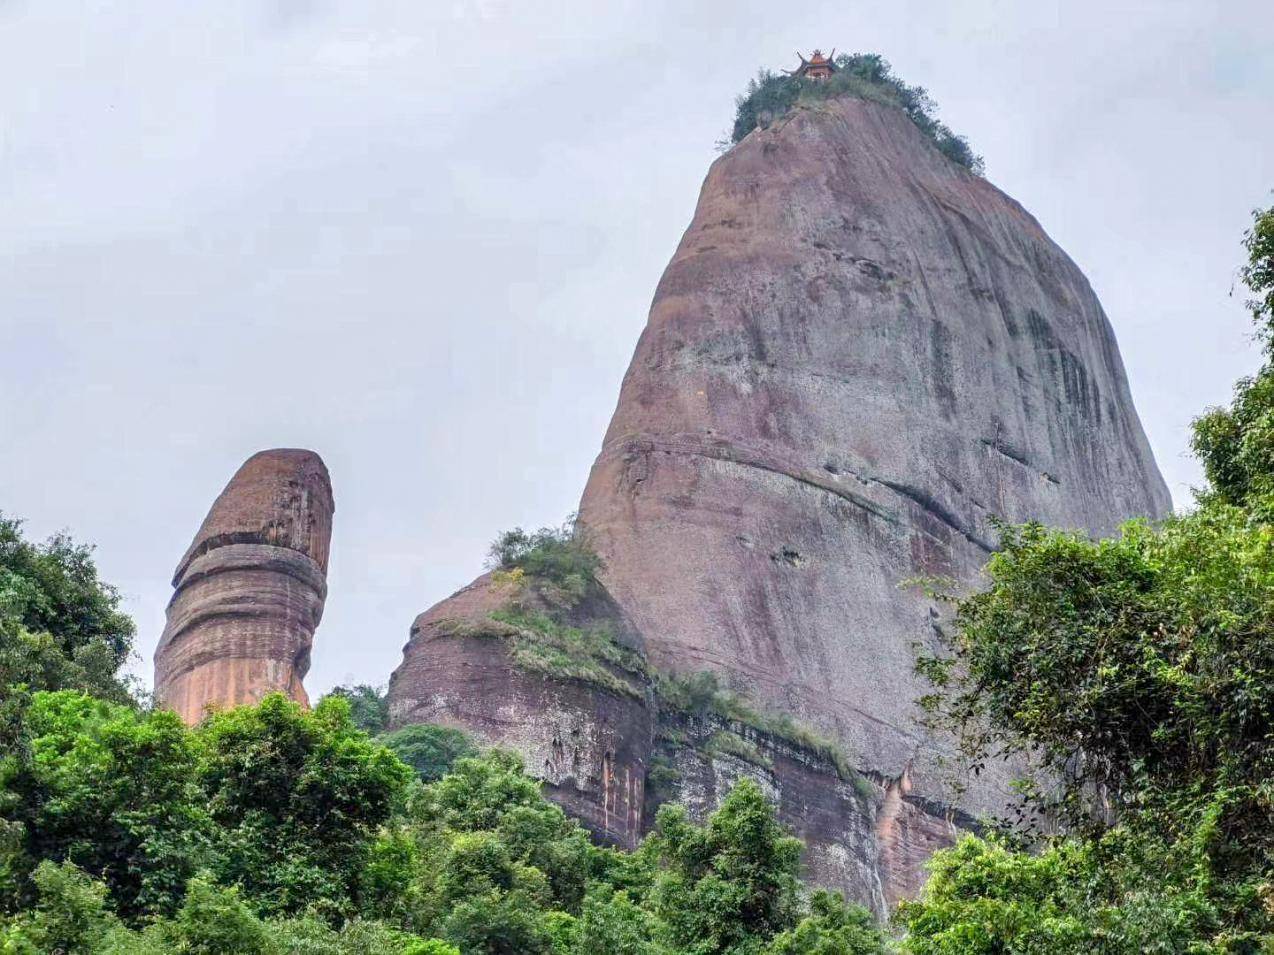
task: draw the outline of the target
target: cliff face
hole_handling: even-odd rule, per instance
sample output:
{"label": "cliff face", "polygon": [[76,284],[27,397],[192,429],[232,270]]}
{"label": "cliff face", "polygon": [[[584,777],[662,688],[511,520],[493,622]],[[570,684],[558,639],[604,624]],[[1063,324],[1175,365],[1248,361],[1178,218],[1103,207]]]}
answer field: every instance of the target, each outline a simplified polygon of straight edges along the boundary
{"label": "cliff face", "polygon": [[[1108,532],[1127,516],[1167,514],[1171,503],[1138,421],[1110,325],[1083,274],[1015,201],[941,156],[900,111],[845,98],[804,110],[751,135],[712,165],[694,218],[661,281],[579,515],[605,563],[604,584],[658,671],[709,671],[766,710],[789,713],[833,738],[873,790],[864,804],[836,789],[845,783],[807,760],[753,759],[792,804],[784,815],[812,841],[808,862],[816,876],[878,906],[916,890],[922,859],[953,836],[955,824],[1006,804],[1007,771],[988,771],[958,798],[951,789],[944,747],[916,726],[914,701],[924,690],[913,673],[914,645],[932,640],[940,609],[901,582],[919,575],[943,575],[973,586],[995,540],[992,517]],[[672,734],[673,798],[710,808],[729,763],[683,734]],[[390,689],[396,721],[414,720],[411,701],[440,698],[445,677],[429,661],[439,646],[414,638]],[[537,722],[537,704],[528,701],[516,722]],[[474,719],[442,703],[461,726]],[[447,618],[451,601],[425,616]]]}
{"label": "cliff face", "polygon": [[173,575],[174,594],[167,611],[167,624],[155,654],[155,691],[158,702],[192,724],[201,720],[209,704],[227,708],[256,701],[275,689],[307,703],[302,681],[309,668],[312,638],[322,614],[326,591],[326,574],[334,505],[328,471],[316,453],[302,450],[278,449],[260,452],[243,464],[217,499]]}
{"label": "cliff face", "polygon": [[[631,849],[641,838],[647,772],[655,722],[648,681],[643,673],[589,661],[587,667],[562,666],[560,651],[535,654],[537,634],[518,618],[506,615],[511,606],[521,608],[521,618],[534,619],[553,611],[529,589],[488,574],[415,619],[402,664],[389,681],[390,722],[393,728],[414,723],[435,723],[464,729],[484,744],[514,749],[523,756],[528,770],[545,782],[545,793],[586,824],[600,840]],[[631,645],[638,640],[609,598],[599,593],[582,605],[565,613],[567,626],[589,629],[601,628]]]}
{"label": "cliff face", "polygon": [[1111,327],[1082,273],[1019,205],[985,181],[944,159],[898,110],[845,98],[755,133],[713,164],[691,224],[661,281],[580,510],[606,564],[606,585],[643,634],[652,663],[665,670],[718,670],[759,701],[807,718],[839,738],[864,770],[924,787],[927,743],[914,727],[913,643],[929,635],[936,607],[898,584],[917,575],[945,575],[972,584],[996,537],[988,519],[1028,520],[1104,533],[1129,516],[1167,514],[1171,502],[1137,418]]}

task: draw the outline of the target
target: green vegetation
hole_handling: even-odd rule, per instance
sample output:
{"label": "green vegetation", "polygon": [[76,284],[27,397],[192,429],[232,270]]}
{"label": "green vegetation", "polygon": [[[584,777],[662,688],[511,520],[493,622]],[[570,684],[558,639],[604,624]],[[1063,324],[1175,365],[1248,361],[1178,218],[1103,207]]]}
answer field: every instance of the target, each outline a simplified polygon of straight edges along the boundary
{"label": "green vegetation", "polygon": [[383,687],[360,684],[353,686],[338,686],[332,689],[328,695],[342,697],[349,702],[351,720],[357,728],[372,736],[376,736],[384,732],[387,726],[389,714],[387,696]]}
{"label": "green vegetation", "polygon": [[824,81],[812,81],[763,70],[750,82],[746,92],[737,99],[731,142],[737,143],[759,126],[766,126],[784,117],[794,108],[846,96],[869,100],[902,110],[925,136],[948,158],[978,175],[983,173],[983,160],[973,153],[966,139],[954,133],[935,116],[936,105],[924,88],[907,84],[893,74],[890,64],[878,54],[853,54],[836,57],[837,72]]}
{"label": "green vegetation", "polygon": [[773,769],[773,761],[753,742],[734,732],[727,730],[716,730],[700,748],[708,756],[734,756],[756,766],[768,769]]}
{"label": "green vegetation", "polygon": [[419,779],[425,782],[434,782],[448,773],[459,759],[477,756],[479,751],[464,732],[455,728],[426,724],[414,724],[382,736],[378,740],[415,771]]}
{"label": "green vegetation", "polygon": [[[1196,445],[1210,479],[1196,510],[1154,526],[1132,521],[1117,538],[1099,541],[1034,525],[1006,528],[984,592],[958,599],[948,647],[917,662],[935,689],[922,703],[933,725],[952,731],[975,769],[995,755],[1029,755],[1049,785],[1023,785],[1027,820],[1047,816],[1050,835],[1017,828],[936,853],[922,898],[899,907],[899,942],[886,939],[865,911],[825,892],[808,893],[798,879],[800,850],[755,784],[741,781],[704,825],[693,824],[682,807],[663,806],[651,836],[632,854],[595,846],[508,753],[473,756],[461,733],[415,726],[376,742],[354,723],[383,727],[380,692],[366,687],[331,694],[310,713],[277,694],[256,705],[213,715],[193,729],[134,700],[117,676],[134,632],[110,587],[98,580],[88,550],[63,538],[32,546],[13,520],[0,520],[0,845],[0,953],[101,955],[191,953],[398,955],[807,955],[1015,955],[1019,953],[1274,952],[1274,447],[1269,438],[1274,412],[1274,209],[1259,214],[1247,242],[1253,315],[1265,331],[1266,363],[1239,385],[1231,407],[1208,412],[1196,424]],[[567,615],[593,597],[598,567],[569,552],[529,570],[539,558],[514,540],[504,572],[550,581],[559,600],[543,624],[514,606],[510,635],[532,624],[613,667],[617,651],[559,631]],[[658,699],[672,713],[734,723],[811,748],[826,744],[787,718],[761,713],[706,674],[659,680]],[[748,735],[725,727],[708,744],[740,750]]]}
{"label": "green vegetation", "polygon": [[[843,752],[836,744],[810,727],[795,720],[789,714],[768,712],[757,708],[743,696],[723,687],[714,673],[697,672],[688,675],[660,674],[657,683],[657,694],[661,707],[670,712],[697,718],[713,717],[727,723],[736,723],[809,752],[833,766],[842,780],[853,784],[861,797],[868,800],[874,798],[874,789],[869,781],[856,772]],[[748,759],[744,753],[750,750],[733,743],[725,743],[717,749]],[[766,765],[763,758],[757,765]]]}
{"label": "green vegetation", "polygon": [[11,694],[11,688],[20,685],[29,690],[80,688],[119,702],[130,699],[129,688],[116,675],[132,650],[135,629],[131,620],[119,610],[120,598],[116,590],[98,579],[91,548],[77,544],[65,535],[56,535],[41,545],[24,540],[20,522],[0,513],[0,704]]}
{"label": "green vegetation", "polygon": [[1246,244],[1253,316],[1266,335],[1266,363],[1256,375],[1239,383],[1232,407],[1210,411],[1196,422],[1195,445],[1210,479],[1194,511],[1154,527],[1133,521],[1115,539],[1098,541],[1033,525],[1004,529],[1002,549],[987,566],[991,588],[959,602],[949,653],[921,658],[919,668],[936,686],[924,702],[934,723],[954,731],[975,768],[993,754],[1030,754],[1049,785],[1023,785],[1026,807],[1060,822],[1062,832],[1030,850],[1010,842],[972,839],[936,856],[923,898],[902,908],[899,923],[909,932],[904,949],[916,953],[1121,952],[1253,952],[1274,950],[1274,541],[1274,442],[1274,342],[1268,334],[1274,285],[1274,210],[1259,212]]}
{"label": "green vegetation", "polygon": [[498,575],[496,584],[509,589],[507,607],[490,615],[489,626],[454,625],[455,635],[488,636],[510,640],[512,662],[524,669],[566,679],[582,681],[620,695],[655,701],[662,712],[700,718],[711,716],[725,724],[704,741],[705,753],[733,755],[766,768],[771,762],[756,744],[730,729],[729,724],[737,724],[805,750],[833,766],[842,780],[852,783],[865,801],[874,798],[874,787],[855,771],[844,754],[834,743],[788,715],[761,711],[739,694],[722,687],[714,673],[702,672],[685,675],[653,673],[641,653],[618,642],[606,620],[583,619],[578,627],[570,622],[573,612],[603,594],[598,579],[603,564],[573,518],[559,527],[528,533],[519,528],[501,535],[491,547],[490,564]]}
{"label": "green vegetation", "polygon": [[346,702],[350,710],[350,720],[354,727],[372,737],[376,743],[384,746],[415,772],[417,777],[424,782],[433,782],[447,774],[458,759],[478,755],[478,749],[464,732],[454,728],[431,724],[413,724],[391,732],[386,731],[389,716],[387,695],[383,688],[364,684],[351,687],[338,686],[322,699],[339,698]]}
{"label": "green vegetation", "polygon": [[647,672],[644,659],[637,652],[618,643],[607,625],[598,624],[585,628],[573,627],[562,623],[545,613],[518,609],[495,612],[491,619],[508,626],[514,662],[525,669],[563,678],[581,680],[622,695],[644,698]]}
{"label": "green vegetation", "polygon": [[[3,854],[7,918],[0,915],[0,952],[193,952],[470,953],[591,955],[607,942],[654,955],[789,952],[789,938],[835,936],[840,924],[828,924],[828,906],[861,927],[871,918],[858,908],[819,897],[812,911],[797,879],[799,844],[783,833],[759,788],[738,785],[705,827],[693,826],[680,808],[662,810],[656,832],[633,854],[595,847],[580,826],[544,798],[516,756],[501,753],[457,759],[448,774],[425,786],[413,782],[410,769],[351,725],[347,701],[328,696],[311,715],[276,694],[259,705],[218,714],[191,731],[169,714],[144,714],[70,691],[34,694],[29,730],[40,786],[3,779],[7,822],[20,836]],[[102,794],[91,793],[88,783],[126,776]],[[878,932],[875,947],[852,951],[886,951]]]}
{"label": "green vegetation", "polygon": [[[832,765],[843,780],[852,783],[865,800],[874,798],[873,786],[858,774],[835,744],[787,714],[768,713],[757,708],[740,695],[722,687],[714,674],[703,672],[686,675],[653,673],[641,653],[618,642],[606,621],[587,620],[579,627],[568,622],[573,611],[602,592],[598,579],[602,563],[573,517],[561,526],[528,533],[519,528],[501,535],[491,547],[490,564],[498,575],[497,584],[510,589],[507,607],[492,614],[486,628],[456,624],[456,635],[491,636],[510,640],[512,661],[524,669],[593,684],[611,692],[640,699],[654,698],[663,712],[701,718],[711,716],[727,724],[739,724],[808,751]],[[755,744],[724,726],[705,742],[708,753],[729,753],[764,768],[770,761]]]}
{"label": "green vegetation", "polygon": [[488,564],[507,580],[524,581],[552,607],[569,611],[598,589],[597,575],[602,567],[599,559],[573,515],[560,528],[545,527],[531,533],[518,527],[499,536],[490,548]]}
{"label": "green vegetation", "polygon": [[508,638],[513,662],[525,670],[592,684],[621,695],[645,699],[649,677],[643,655],[617,641],[610,620],[589,611],[606,600],[597,576],[603,565],[573,517],[559,528],[545,527],[531,534],[519,528],[503,533],[492,545],[488,564],[494,571],[494,582],[509,594],[504,608],[490,615],[487,626],[456,624],[456,634]]}
{"label": "green vegetation", "polygon": [[[50,668],[5,671],[41,681],[3,684],[5,748],[0,755],[0,952],[27,955],[57,951],[85,955],[184,953],[262,955],[592,955],[604,951],[661,955],[762,955],[800,951],[887,951],[867,912],[820,893],[809,899],[797,879],[799,845],[782,831],[759,788],[741,783],[704,827],[691,824],[683,811],[666,807],[651,838],[633,854],[596,847],[582,828],[547,800],[516,757],[498,752],[479,757],[461,732],[415,725],[373,740],[366,733],[385,726],[384,694],[372,687],[340,688],[309,711],[275,693],[256,705],[214,714],[193,729],[132,699],[115,675],[133,632],[110,588],[98,581],[84,550],[61,538],[55,546],[31,547],[10,521],[5,583],[5,635],[41,633],[58,658]],[[110,654],[90,679],[72,663],[83,647],[104,647]],[[623,664],[614,648],[593,648],[602,660]],[[68,614],[73,598],[96,613]]]}

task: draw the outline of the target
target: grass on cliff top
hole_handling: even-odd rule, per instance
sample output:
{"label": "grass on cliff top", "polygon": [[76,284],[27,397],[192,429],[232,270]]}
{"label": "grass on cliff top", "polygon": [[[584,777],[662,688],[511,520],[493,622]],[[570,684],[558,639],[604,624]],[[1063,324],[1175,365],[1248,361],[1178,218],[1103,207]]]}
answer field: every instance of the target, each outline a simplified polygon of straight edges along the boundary
{"label": "grass on cliff top", "polygon": [[[714,673],[699,672],[686,675],[658,675],[657,694],[662,707],[696,718],[712,717],[746,726],[766,735],[812,753],[833,766],[841,779],[853,785],[860,795],[867,799],[873,798],[874,788],[850,763],[843,751],[831,740],[823,736],[811,727],[796,720],[790,714],[762,711],[739,694],[722,686]],[[753,762],[745,753],[749,751],[732,743],[727,751]],[[710,743],[720,749],[723,741],[714,736]],[[766,766],[764,761],[756,764]]]}
{"label": "grass on cliff top", "polygon": [[764,127],[788,114],[795,107],[846,96],[867,100],[900,109],[945,156],[977,175],[984,174],[983,159],[974,153],[966,138],[955,133],[936,117],[937,106],[924,87],[909,85],[894,74],[889,63],[877,53],[841,54],[834,59],[838,71],[825,81],[811,81],[763,70],[750,82],[745,93],[736,99],[736,113],[731,135],[731,144],[736,144],[760,125]]}
{"label": "grass on cliff top", "polygon": [[618,643],[609,628],[602,626],[579,628],[566,625],[544,613],[512,607],[491,614],[491,619],[510,628],[505,632],[511,639],[512,661],[523,669],[594,684],[616,693],[644,700],[648,675],[644,659],[637,652]]}

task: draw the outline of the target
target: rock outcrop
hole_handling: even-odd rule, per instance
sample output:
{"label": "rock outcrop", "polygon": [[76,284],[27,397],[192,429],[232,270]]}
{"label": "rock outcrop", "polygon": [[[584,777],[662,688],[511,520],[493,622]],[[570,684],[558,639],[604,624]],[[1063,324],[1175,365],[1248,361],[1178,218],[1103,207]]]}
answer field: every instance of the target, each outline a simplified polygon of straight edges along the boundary
{"label": "rock outcrop", "polygon": [[[956,795],[944,745],[917,726],[914,701],[924,690],[913,672],[915,645],[933,641],[941,610],[904,580],[939,575],[972,587],[996,540],[993,519],[1029,520],[1105,534],[1128,516],[1164,516],[1171,502],[1136,415],[1110,324],[1082,272],[1015,201],[942,156],[900,111],[853,98],[805,108],[750,136],[713,163],[696,214],[662,279],[581,505],[580,518],[605,563],[604,585],[658,672],[710,672],[765,711],[790,714],[832,738],[873,791],[865,803],[807,759],[756,758],[810,842],[810,873],[878,907],[916,891],[923,859],[971,819],[1008,803],[1007,771],[992,769]],[[441,641],[420,639],[420,620],[389,690],[398,723],[424,715],[461,725],[483,723],[471,699],[463,709],[446,700],[445,686],[460,669],[489,670],[493,684],[510,664],[453,646],[443,667]],[[719,796],[723,762],[686,734],[673,734],[671,799],[709,804]],[[536,702],[525,698],[508,725],[540,723]],[[464,592],[421,618],[448,619]]]}
{"label": "rock outcrop", "polygon": [[309,668],[313,634],[320,621],[326,595],[326,575],[334,504],[328,471],[318,455],[307,450],[278,449],[259,452],[244,463],[218,497],[174,573],[175,592],[167,610],[167,624],[155,655],[155,692],[159,704],[178,713],[188,724],[198,723],[209,706],[228,707],[254,702],[276,689],[303,703],[308,703],[302,681]]}
{"label": "rock outcrop", "polygon": [[[631,849],[643,834],[646,779],[656,716],[645,670],[585,659],[582,666],[544,642],[531,626],[553,611],[528,587],[487,574],[415,620],[403,665],[391,676],[389,690],[391,726],[430,722],[464,729],[484,744],[514,749],[524,757],[528,770],[544,781],[546,794],[586,824],[601,841]],[[564,626],[580,632],[601,630],[637,654],[639,639],[607,596],[597,595],[562,613]]]}

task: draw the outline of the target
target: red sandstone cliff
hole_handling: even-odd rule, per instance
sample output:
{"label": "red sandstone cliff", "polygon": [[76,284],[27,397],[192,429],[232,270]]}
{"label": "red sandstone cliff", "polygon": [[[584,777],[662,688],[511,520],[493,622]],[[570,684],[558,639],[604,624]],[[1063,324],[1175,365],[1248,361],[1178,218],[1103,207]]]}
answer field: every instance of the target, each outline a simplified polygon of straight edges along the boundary
{"label": "red sandstone cliff", "polygon": [[[989,772],[957,797],[942,762],[945,747],[918,727],[913,701],[924,691],[912,671],[913,644],[931,639],[939,610],[900,582],[918,575],[944,575],[972,586],[994,543],[993,516],[1107,532],[1126,517],[1166,515],[1171,503],[1136,415],[1110,324],[1083,274],[1015,201],[940,155],[900,111],[853,98],[795,111],[769,129],[754,132],[712,165],[689,228],[661,281],[604,443],[583,495],[581,518],[605,562],[604,583],[624,618],[640,635],[651,664],[664,671],[712,671],[767,710],[790,713],[831,735],[875,791],[866,803],[807,755],[762,739],[774,752],[760,761],[666,745],[679,782],[667,795],[703,809],[742,771],[765,779],[786,820],[809,842],[811,872],[877,907],[916,890],[923,858],[953,835],[953,823],[1005,805],[1007,772]],[[442,720],[534,753],[572,747],[576,803],[601,800],[629,717],[609,707],[604,688],[581,689],[565,704],[544,678],[537,692],[457,702],[448,692],[457,674],[487,672],[490,685],[521,678],[482,644],[449,643],[433,624],[472,611],[464,592],[421,616],[389,690],[394,721]],[[626,770],[636,774],[652,757],[628,745]],[[573,712],[573,738],[557,735],[563,706]]]}
{"label": "red sandstone cliff", "polygon": [[188,723],[199,722],[208,706],[228,707],[256,701],[276,689],[307,703],[302,681],[309,668],[311,642],[323,610],[333,503],[330,481],[324,462],[312,451],[279,449],[257,453],[243,464],[217,499],[173,575],[174,594],[167,611],[167,625],[155,654],[155,692],[159,704],[177,712]]}

